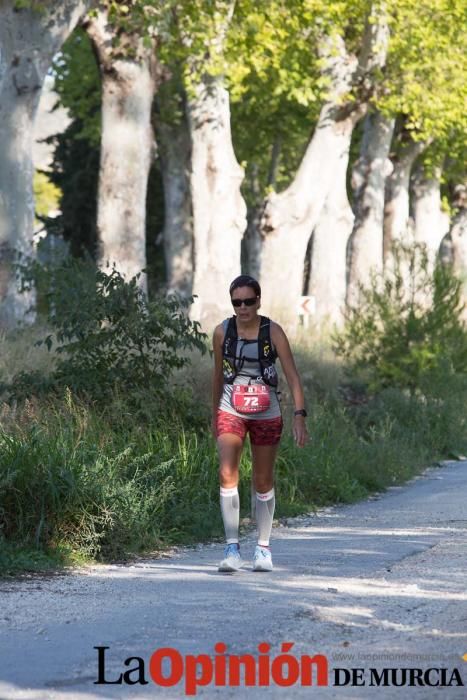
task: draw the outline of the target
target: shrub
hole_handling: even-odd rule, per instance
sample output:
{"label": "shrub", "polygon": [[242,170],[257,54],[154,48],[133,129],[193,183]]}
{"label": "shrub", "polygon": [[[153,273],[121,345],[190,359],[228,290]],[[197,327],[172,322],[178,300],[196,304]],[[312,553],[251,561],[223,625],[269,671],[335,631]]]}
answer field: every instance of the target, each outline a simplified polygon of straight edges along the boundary
{"label": "shrub", "polygon": [[193,298],[184,299],[178,295],[159,296],[149,302],[139,286],[139,274],[127,282],[115,268],[108,273],[98,269],[88,261],[69,259],[52,269],[45,270],[36,264],[30,271],[30,277],[48,275],[48,316],[53,332],[35,344],[55,350],[56,360],[54,371],[47,378],[40,374],[23,372],[16,375],[9,388],[11,394],[21,397],[36,393],[55,391],[68,387],[77,395],[83,395],[97,403],[105,402],[116,389],[126,396],[151,393],[160,401],[169,401],[176,393],[182,404],[186,399],[182,387],[171,387],[171,379],[176,369],[185,368],[189,361],[183,352],[196,349],[205,354],[207,335],[199,331],[199,323],[188,320],[186,309],[192,302]]}
{"label": "shrub", "polygon": [[394,272],[383,275],[374,275],[369,288],[360,287],[360,299],[358,304],[348,310],[344,330],[333,337],[335,351],[347,362],[348,373],[359,375],[365,379],[371,391],[377,391],[389,386],[409,389],[413,393],[423,385],[426,389],[430,383],[426,378],[441,373],[467,373],[467,330],[460,319],[464,306],[461,301],[462,284],[449,267],[437,264],[431,273],[425,246],[417,244],[410,247],[399,245],[394,247]]}

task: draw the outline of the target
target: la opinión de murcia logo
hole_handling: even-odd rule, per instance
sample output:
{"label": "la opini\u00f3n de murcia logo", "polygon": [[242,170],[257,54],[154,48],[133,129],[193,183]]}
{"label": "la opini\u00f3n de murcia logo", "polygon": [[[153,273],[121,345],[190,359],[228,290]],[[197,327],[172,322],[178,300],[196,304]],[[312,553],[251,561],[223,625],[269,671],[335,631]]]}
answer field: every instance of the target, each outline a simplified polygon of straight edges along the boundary
{"label": "la opini\u00f3n de murcia logo", "polygon": [[138,656],[130,656],[123,661],[124,669],[115,677],[109,677],[106,668],[108,646],[95,646],[98,656],[98,677],[94,684],[101,685],[148,685],[149,679],[160,688],[169,688],[184,682],[185,695],[196,695],[199,687],[211,685],[219,687],[268,687],[273,684],[280,687],[301,686],[374,686],[378,687],[397,686],[413,687],[418,686],[435,687],[464,686],[461,675],[457,668],[371,668],[329,668],[328,657],[323,654],[293,656],[291,652],[294,642],[282,642],[279,655],[271,656],[271,644],[262,641],[257,647],[258,654],[227,654],[227,644],[219,641],[214,647],[214,654],[182,655],[177,649],[170,647],[157,648],[150,656],[147,670],[145,660]]}
{"label": "la opini\u00f3n de murcia logo", "polygon": [[[168,647],[156,649],[149,658],[148,668],[150,677],[155,684],[161,687],[172,687],[184,680],[185,695],[196,695],[198,687],[212,685],[219,687],[255,687],[268,687],[272,683],[278,686],[287,687],[297,684],[304,686],[313,686],[313,674],[317,686],[328,686],[328,662],[326,656],[319,654],[313,656],[303,655],[297,658],[290,653],[295,643],[287,642],[281,644],[281,653],[273,658],[270,654],[271,645],[263,642],[257,645],[258,655],[248,654],[227,654],[227,644],[220,642],[214,646],[215,656],[204,654],[183,656],[178,650]],[[98,680],[93,684],[148,684],[145,661],[142,657],[133,656],[125,659],[124,665],[131,668],[120,673],[117,678],[107,679],[105,666],[107,646],[96,646],[98,654]]]}

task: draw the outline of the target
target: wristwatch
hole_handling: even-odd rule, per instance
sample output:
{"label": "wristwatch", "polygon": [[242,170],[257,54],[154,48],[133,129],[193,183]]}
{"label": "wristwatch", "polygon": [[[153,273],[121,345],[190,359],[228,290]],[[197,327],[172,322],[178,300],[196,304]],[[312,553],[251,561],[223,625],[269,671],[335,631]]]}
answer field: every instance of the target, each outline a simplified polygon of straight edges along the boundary
{"label": "wristwatch", "polygon": [[308,415],[306,410],[304,409],[294,410],[294,416],[300,415],[306,417]]}

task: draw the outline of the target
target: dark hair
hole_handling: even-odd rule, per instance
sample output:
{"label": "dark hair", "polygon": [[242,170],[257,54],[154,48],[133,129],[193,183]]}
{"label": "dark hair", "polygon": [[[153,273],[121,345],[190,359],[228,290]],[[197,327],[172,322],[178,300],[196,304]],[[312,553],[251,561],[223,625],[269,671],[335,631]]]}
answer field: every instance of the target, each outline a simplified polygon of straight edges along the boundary
{"label": "dark hair", "polygon": [[229,288],[230,297],[236,288],[247,286],[252,288],[257,296],[261,297],[261,289],[259,284],[257,280],[252,277],[248,275],[240,275],[233,280]]}

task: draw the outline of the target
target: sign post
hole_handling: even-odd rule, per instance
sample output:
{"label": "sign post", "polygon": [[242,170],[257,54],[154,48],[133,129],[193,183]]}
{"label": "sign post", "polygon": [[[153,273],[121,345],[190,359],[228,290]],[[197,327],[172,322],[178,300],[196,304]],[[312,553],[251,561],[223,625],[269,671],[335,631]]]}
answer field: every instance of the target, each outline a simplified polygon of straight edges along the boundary
{"label": "sign post", "polygon": [[297,313],[300,318],[300,323],[306,328],[308,328],[309,320],[310,315],[314,315],[316,311],[316,303],[315,296],[301,296],[297,308]]}

